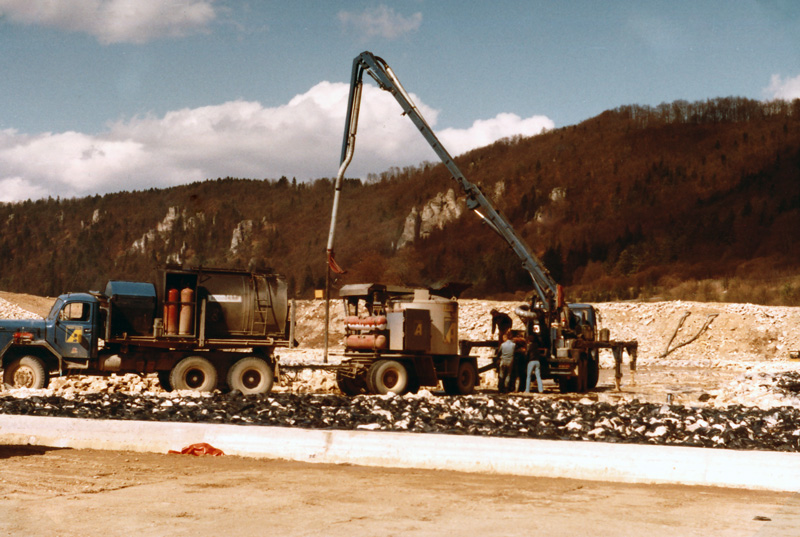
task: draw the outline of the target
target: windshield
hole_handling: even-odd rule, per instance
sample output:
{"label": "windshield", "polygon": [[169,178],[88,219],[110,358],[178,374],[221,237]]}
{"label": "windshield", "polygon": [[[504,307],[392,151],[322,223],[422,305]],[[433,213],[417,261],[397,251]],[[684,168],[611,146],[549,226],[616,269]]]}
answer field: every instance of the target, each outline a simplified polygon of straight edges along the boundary
{"label": "windshield", "polygon": [[58,298],[48,314],[47,319],[54,320],[57,316],[62,307],[64,301],[60,298]]}

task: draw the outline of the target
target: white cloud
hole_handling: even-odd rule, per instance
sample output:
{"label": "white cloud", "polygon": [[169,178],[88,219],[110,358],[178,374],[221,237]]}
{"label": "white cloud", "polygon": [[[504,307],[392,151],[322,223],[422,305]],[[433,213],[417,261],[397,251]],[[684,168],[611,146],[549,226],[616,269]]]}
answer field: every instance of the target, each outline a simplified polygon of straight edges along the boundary
{"label": "white cloud", "polygon": [[385,5],[381,5],[373,8],[368,8],[359,13],[341,11],[337,16],[345,29],[357,33],[363,33],[365,38],[380,37],[387,39],[395,39],[405,34],[418,30],[422,22],[422,14],[418,12],[408,17],[404,17]]}
{"label": "white cloud", "polygon": [[770,99],[792,100],[800,98],[800,75],[794,78],[783,79],[780,75],[774,74],[771,78],[769,86],[762,91]]}
{"label": "white cloud", "polygon": [[494,118],[487,120],[476,120],[470,128],[464,130],[458,129],[445,129],[437,135],[452,154],[460,154],[475,148],[486,146],[500,139],[517,135],[532,136],[554,128],[554,122],[545,116],[534,116],[524,119],[512,113],[501,113]]}
{"label": "white cloud", "polygon": [[[29,135],[10,130],[0,131],[0,201],[10,201],[49,196],[66,198],[108,193],[116,191],[166,187],[218,177],[277,178],[284,175],[302,180],[336,176],[338,168],[349,86],[343,83],[322,82],[281,106],[267,109],[257,102],[233,101],[213,106],[172,111],[161,117],[139,117],[113,124],[101,136],[72,132]],[[436,159],[435,154],[389,93],[365,84],[354,160],[347,172],[347,177],[364,177],[371,172],[381,172],[393,166],[402,167]],[[544,128],[553,128],[553,122],[542,115],[524,119],[512,114],[499,114],[496,118],[476,121],[468,130],[444,129],[440,134],[443,143],[453,155],[491,143],[502,137],[538,134]],[[423,115],[434,128],[438,114],[412,95]]]}
{"label": "white cloud", "polygon": [[28,199],[38,199],[46,197],[48,193],[44,187],[30,184],[21,177],[10,177],[5,179],[0,179],[0,202],[10,202]]}
{"label": "white cloud", "polygon": [[142,43],[162,37],[179,37],[205,30],[207,26],[216,16],[212,0],[0,0],[0,17],[5,17],[16,23],[45,26],[70,31],[88,33],[104,44],[127,42],[132,43]]}

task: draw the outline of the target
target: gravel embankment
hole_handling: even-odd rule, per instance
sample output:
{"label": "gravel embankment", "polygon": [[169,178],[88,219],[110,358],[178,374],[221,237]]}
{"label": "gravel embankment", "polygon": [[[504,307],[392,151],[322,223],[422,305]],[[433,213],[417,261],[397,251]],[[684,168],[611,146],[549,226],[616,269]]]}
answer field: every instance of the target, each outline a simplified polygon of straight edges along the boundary
{"label": "gravel embankment", "polygon": [[[7,414],[125,420],[170,421],[353,430],[397,431],[629,443],[690,446],[748,450],[800,451],[800,408],[784,407],[766,410],[738,405],[723,408],[699,407],[634,402],[615,405],[590,401],[556,400],[522,396],[483,395],[462,397],[438,396],[421,390],[417,395],[395,396],[359,396],[351,398],[338,395],[278,394],[267,396],[243,396],[236,394],[185,395],[181,394],[84,394],[68,397],[49,395],[0,395],[0,409]],[[800,387],[800,375],[783,378],[781,389],[797,391]]]}

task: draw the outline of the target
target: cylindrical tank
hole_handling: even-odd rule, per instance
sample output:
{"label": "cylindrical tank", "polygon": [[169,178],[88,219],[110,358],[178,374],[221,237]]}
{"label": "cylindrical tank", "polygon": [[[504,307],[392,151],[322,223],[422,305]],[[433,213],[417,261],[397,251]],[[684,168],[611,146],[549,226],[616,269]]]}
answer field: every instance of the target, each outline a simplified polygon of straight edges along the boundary
{"label": "cylindrical tank", "polygon": [[282,333],[286,324],[288,308],[287,288],[285,279],[273,274],[227,272],[223,271],[204,271],[202,280],[198,282],[197,293],[198,304],[203,300],[207,300],[206,323],[205,329],[207,337],[224,338],[241,336],[250,337],[257,337]]}
{"label": "cylindrical tank", "polygon": [[608,342],[610,339],[610,330],[607,328],[601,328],[599,334],[599,340],[602,342]]}
{"label": "cylindrical tank", "polygon": [[371,316],[367,317],[349,316],[345,320],[345,327],[350,330],[358,331],[362,331],[385,330],[387,327],[387,320],[385,316]]}
{"label": "cylindrical tank", "polygon": [[181,291],[180,296],[181,304],[179,320],[179,327],[178,331],[179,335],[189,335],[193,333],[193,315],[194,289],[187,287]]}
{"label": "cylindrical tank", "polygon": [[[242,338],[285,337],[289,310],[286,278],[273,273],[217,269],[166,269],[159,274],[158,294],[164,297],[165,311],[164,328],[168,329],[167,306],[175,302],[176,308],[172,334],[192,335],[211,339]],[[173,289],[185,291],[187,287],[194,291],[194,295],[190,301],[180,297],[180,291],[176,291],[177,295],[170,295]],[[187,312],[189,325],[179,325],[182,310]],[[191,315],[188,308],[183,308],[182,302],[192,302]]]}
{"label": "cylindrical tank", "polygon": [[383,335],[375,335],[371,334],[369,335],[350,335],[345,338],[345,347],[352,349],[366,350],[379,349],[387,349],[387,338]]}
{"label": "cylindrical tank", "polygon": [[180,297],[178,289],[174,288],[169,290],[167,296],[167,302],[164,308],[164,317],[165,333],[168,335],[176,335],[178,330],[178,304]]}

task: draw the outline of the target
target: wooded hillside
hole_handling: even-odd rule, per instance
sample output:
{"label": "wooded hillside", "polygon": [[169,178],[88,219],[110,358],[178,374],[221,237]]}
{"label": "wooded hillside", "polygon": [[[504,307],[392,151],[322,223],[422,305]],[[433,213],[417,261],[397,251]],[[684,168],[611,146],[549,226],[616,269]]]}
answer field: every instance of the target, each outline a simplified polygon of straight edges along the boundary
{"label": "wooded hillside", "polygon": [[[681,101],[656,107],[625,106],[575,125],[533,137],[504,140],[455,159],[465,175],[495,202],[574,300],[601,300],[658,297],[800,305],[800,184],[800,101],[764,103],[735,97],[695,103]],[[0,205],[0,222],[5,223],[0,241],[0,290],[53,295],[69,290],[103,289],[108,279],[151,279],[155,268],[168,261],[213,267],[271,267],[287,276],[296,296],[308,296],[324,282],[325,250],[333,190],[329,178],[306,183],[283,179],[217,179],[178,187],[73,199],[50,199]],[[472,283],[466,296],[507,297],[529,293],[530,281],[505,243],[470,212],[400,249],[396,247],[412,207],[421,208],[439,193],[458,187],[441,164],[422,163],[419,167],[388,170],[365,181],[349,180],[344,189],[337,233],[337,262],[349,270],[337,283],[372,281],[428,285],[448,280]]]}

